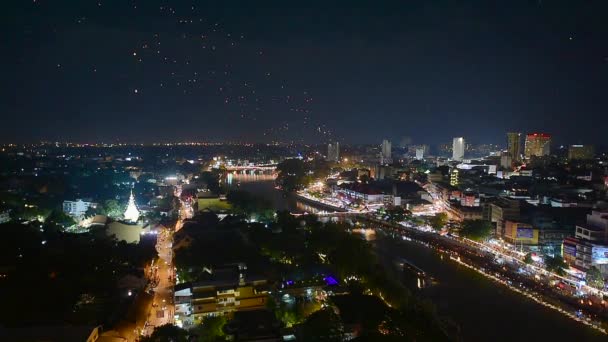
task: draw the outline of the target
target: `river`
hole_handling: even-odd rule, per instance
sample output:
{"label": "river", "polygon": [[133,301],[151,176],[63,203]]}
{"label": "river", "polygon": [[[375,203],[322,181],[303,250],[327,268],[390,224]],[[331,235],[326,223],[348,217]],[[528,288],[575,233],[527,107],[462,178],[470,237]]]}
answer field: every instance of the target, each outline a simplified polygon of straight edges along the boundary
{"label": "river", "polygon": [[[441,258],[437,252],[414,242],[398,240],[378,234],[376,242],[377,247],[394,259],[403,258],[416,265],[438,282],[419,291],[418,295],[430,299],[436,306],[441,315],[451,318],[460,328],[463,341],[543,341],[547,340],[562,341],[607,341],[607,337],[596,331],[572,320],[553,310],[544,307],[475,272],[445,258]],[[239,175],[230,175],[227,181],[229,187],[237,187],[264,197],[271,201],[277,209],[311,213],[319,210],[292,197],[284,197],[282,193],[274,188],[273,178],[269,175]]]}

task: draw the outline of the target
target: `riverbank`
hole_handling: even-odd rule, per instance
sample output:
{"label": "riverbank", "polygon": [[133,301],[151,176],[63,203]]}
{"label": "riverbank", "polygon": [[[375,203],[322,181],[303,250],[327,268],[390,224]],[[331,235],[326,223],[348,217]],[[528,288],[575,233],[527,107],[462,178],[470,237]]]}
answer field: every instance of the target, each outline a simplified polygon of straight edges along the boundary
{"label": "riverbank", "polygon": [[398,225],[391,224],[368,216],[364,218],[369,222],[383,227],[393,234],[397,234],[407,240],[421,244],[426,247],[439,253],[443,253],[448,258],[484,276],[498,284],[507,288],[549,309],[553,310],[578,323],[595,330],[605,336],[607,332],[603,326],[602,320],[597,318],[598,312],[591,311],[586,305],[580,305],[575,301],[569,301],[567,296],[561,296],[552,289],[539,282],[532,280],[521,273],[521,269],[517,263],[511,264],[506,262],[501,265],[495,264],[493,260],[494,256],[488,252],[477,249],[470,246],[437,234],[424,232]]}
{"label": "riverbank", "polygon": [[[479,273],[455,262],[436,250],[414,241],[404,241],[400,235],[398,239],[381,239],[378,247],[393,258],[406,258],[437,280],[437,284],[421,290],[417,294],[431,300],[436,306],[440,314],[449,317],[461,328],[463,341],[555,340],[598,341],[606,341],[606,336],[578,323],[556,311],[540,305]],[[284,198],[282,193],[274,188],[274,182],[265,180],[259,181],[251,177],[242,177],[241,189],[269,199],[277,210],[287,210],[300,213],[304,212],[313,213],[324,210],[313,204],[290,196]]]}

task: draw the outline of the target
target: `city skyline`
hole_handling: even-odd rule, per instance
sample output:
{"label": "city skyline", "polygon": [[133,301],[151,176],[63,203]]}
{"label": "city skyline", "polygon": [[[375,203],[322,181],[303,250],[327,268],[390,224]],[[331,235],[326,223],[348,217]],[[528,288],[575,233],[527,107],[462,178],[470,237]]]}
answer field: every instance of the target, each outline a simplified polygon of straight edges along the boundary
{"label": "city skyline", "polygon": [[[469,4],[387,3],[382,6],[362,5],[253,6],[245,4],[201,5],[178,1],[169,6],[156,1],[126,4],[49,2],[7,4],[6,53],[1,56],[5,69],[1,83],[3,88],[1,143],[23,143],[43,140],[92,142],[219,141],[326,143],[333,140],[348,143],[375,143],[385,137],[398,146],[407,138],[415,144],[447,142],[456,134],[476,143],[504,143],[504,132],[549,132],[558,144],[603,144],[603,131],[598,123],[608,106],[601,87],[608,73],[607,28],[601,23],[605,5],[568,2],[512,2],[505,6],[476,2]],[[576,119],[574,129],[563,124]]]}

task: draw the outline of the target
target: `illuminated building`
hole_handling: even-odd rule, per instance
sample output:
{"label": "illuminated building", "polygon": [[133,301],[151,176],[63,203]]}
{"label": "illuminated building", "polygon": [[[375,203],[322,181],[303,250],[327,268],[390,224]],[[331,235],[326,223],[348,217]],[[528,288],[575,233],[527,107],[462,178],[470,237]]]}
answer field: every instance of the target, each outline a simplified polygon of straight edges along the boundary
{"label": "illuminated building", "polygon": [[480,199],[477,193],[469,192],[465,192],[461,194],[460,201],[460,205],[464,207],[479,207],[480,205]]}
{"label": "illuminated building", "polygon": [[391,161],[392,154],[391,143],[389,140],[384,139],[382,142],[381,151],[381,164],[390,163]]}
{"label": "illuminated building", "polygon": [[591,145],[570,145],[568,151],[568,159],[571,160],[588,160],[593,159],[594,155],[594,147]]}
{"label": "illuminated building", "polygon": [[527,134],[525,142],[525,157],[528,159],[534,156],[538,157],[550,155],[550,151],[551,135],[544,133],[531,133]]}
{"label": "illuminated building", "polygon": [[465,141],[463,137],[455,137],[454,139],[453,137],[452,156],[452,160],[457,161],[462,161],[464,157],[465,149]]}
{"label": "illuminated building", "polygon": [[246,267],[243,263],[234,266],[217,269],[206,269],[204,274],[199,281],[190,283],[183,283],[176,286],[174,294],[175,298],[176,314],[183,315],[199,320],[205,317],[223,315],[231,312],[264,309],[266,305],[268,297],[267,281],[262,278],[245,277]]}
{"label": "illuminated building", "polygon": [[500,158],[500,164],[501,168],[506,169],[511,169],[513,160],[509,152],[502,152]]}
{"label": "illuminated building", "polygon": [[453,168],[450,172],[450,185],[455,186],[457,186],[459,183],[459,172],[457,168]]}
{"label": "illuminated building", "polygon": [[139,218],[140,213],[136,206],[132,190],[131,192],[127,207],[124,214],[124,219],[127,221],[133,222],[137,222]]}
{"label": "illuminated building", "polygon": [[594,210],[592,213],[587,215],[587,221],[585,225],[576,225],[575,237],[565,239],[563,245],[563,251],[564,259],[569,262],[573,266],[580,269],[586,270],[593,266],[597,267],[605,277],[608,275],[608,212]]}
{"label": "illuminated building", "polygon": [[521,159],[521,152],[522,154],[521,145],[521,133],[520,133],[511,132],[507,133],[507,150],[508,154],[511,158],[512,161],[520,161]]}
{"label": "illuminated building", "polygon": [[329,161],[338,162],[339,160],[339,143],[337,142],[333,144],[332,143],[328,144],[327,160]]}
{"label": "illuminated building", "polygon": [[97,203],[86,201],[81,200],[83,199],[78,199],[75,201],[67,201],[67,200],[63,202],[63,212],[73,217],[83,217],[86,213],[89,208],[93,208],[93,209],[97,207]]}
{"label": "illuminated building", "polygon": [[512,244],[517,246],[530,245],[538,245],[539,237],[539,229],[535,228],[530,224],[517,221],[506,220],[505,225],[505,231],[503,237],[505,241]]}
{"label": "illuminated building", "polygon": [[424,153],[425,149],[422,147],[420,148],[416,148],[415,153],[416,157],[414,157],[418,160],[422,160],[424,157]]}

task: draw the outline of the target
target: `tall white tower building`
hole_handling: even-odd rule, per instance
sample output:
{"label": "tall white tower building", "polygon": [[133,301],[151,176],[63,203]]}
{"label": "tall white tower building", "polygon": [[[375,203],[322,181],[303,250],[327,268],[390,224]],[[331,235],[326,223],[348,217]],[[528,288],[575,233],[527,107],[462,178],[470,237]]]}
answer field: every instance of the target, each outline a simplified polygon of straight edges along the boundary
{"label": "tall white tower building", "polygon": [[464,157],[465,147],[465,141],[463,137],[457,137],[453,138],[453,151],[452,160],[458,161],[462,161]]}
{"label": "tall white tower building", "polygon": [[333,143],[332,145],[332,143],[328,144],[327,160],[330,161],[338,162],[339,160],[339,143],[337,142]]}
{"label": "tall white tower building", "polygon": [[392,155],[391,144],[390,140],[385,139],[382,141],[381,152],[381,162],[384,163],[390,163]]}

